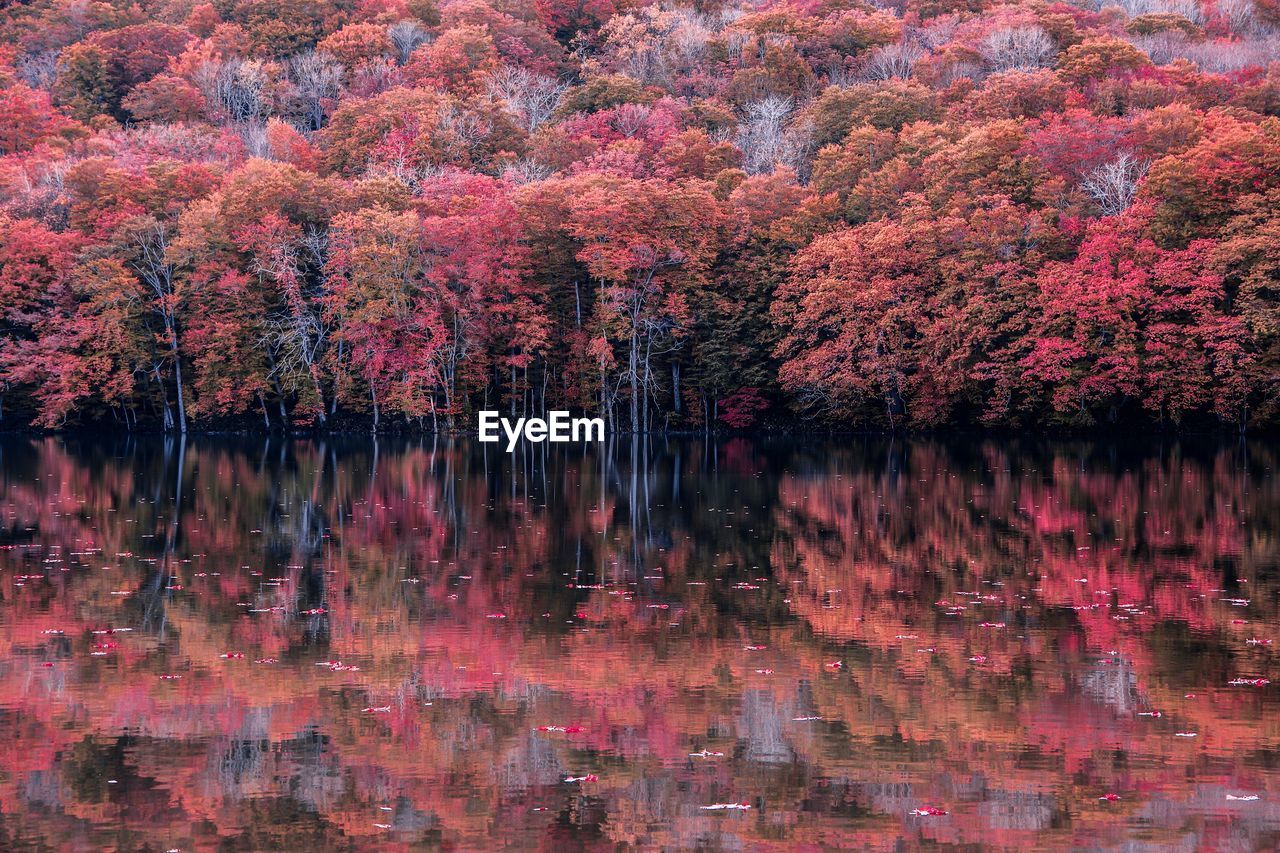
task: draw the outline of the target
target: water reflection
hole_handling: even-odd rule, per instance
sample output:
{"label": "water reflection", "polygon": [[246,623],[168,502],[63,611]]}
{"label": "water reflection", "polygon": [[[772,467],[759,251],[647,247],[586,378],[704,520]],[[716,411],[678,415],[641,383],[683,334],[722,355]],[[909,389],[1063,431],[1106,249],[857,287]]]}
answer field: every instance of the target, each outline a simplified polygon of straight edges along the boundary
{"label": "water reflection", "polygon": [[621,443],[601,452],[527,445],[513,456],[474,443],[155,440],[7,439],[0,443],[0,804],[0,847],[206,849],[402,847],[885,847],[936,842],[1055,848],[1070,846],[1270,847],[1280,840],[1280,744],[1272,639],[1280,640],[1280,494],[1275,450],[1259,443],[1220,446],[856,441],[804,444],[742,441]]}

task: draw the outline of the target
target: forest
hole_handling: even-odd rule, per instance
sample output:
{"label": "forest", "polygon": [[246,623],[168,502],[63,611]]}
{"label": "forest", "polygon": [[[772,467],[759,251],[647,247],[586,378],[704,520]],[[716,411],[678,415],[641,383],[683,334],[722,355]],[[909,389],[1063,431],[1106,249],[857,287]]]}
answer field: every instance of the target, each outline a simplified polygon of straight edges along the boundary
{"label": "forest", "polygon": [[1274,429],[1280,421],[1280,4],[1273,0],[762,0],[649,4],[636,0],[30,0],[0,8],[0,428],[467,430],[478,408],[537,414],[554,407],[601,415],[618,431],[790,428],[855,429]]}

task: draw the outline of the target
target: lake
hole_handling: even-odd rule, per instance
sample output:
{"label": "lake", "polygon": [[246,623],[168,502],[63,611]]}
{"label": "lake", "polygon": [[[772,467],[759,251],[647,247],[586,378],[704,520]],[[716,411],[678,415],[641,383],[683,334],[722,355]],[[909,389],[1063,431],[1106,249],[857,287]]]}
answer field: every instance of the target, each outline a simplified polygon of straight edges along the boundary
{"label": "lake", "polygon": [[1280,453],[1272,442],[1101,442],[998,439],[682,440],[616,441],[603,448],[525,444],[509,455],[500,446],[452,441],[6,437],[0,447],[0,848],[203,850],[757,848],[819,849],[986,845],[1020,849],[1082,847],[1258,849],[1280,844],[1280,554]]}

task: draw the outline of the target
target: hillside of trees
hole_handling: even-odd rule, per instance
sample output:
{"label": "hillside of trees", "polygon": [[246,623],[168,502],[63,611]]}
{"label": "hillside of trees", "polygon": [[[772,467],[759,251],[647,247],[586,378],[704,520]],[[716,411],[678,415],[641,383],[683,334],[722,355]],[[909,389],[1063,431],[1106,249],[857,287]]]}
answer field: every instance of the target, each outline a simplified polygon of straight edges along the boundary
{"label": "hillside of trees", "polygon": [[532,414],[554,407],[604,414],[618,431],[789,424],[841,428],[1085,428],[1118,425],[1266,430],[1280,424],[1280,11],[1276,0],[1024,0],[808,0],[647,5],[623,0],[31,0],[0,11],[0,427],[464,429],[480,407]]}

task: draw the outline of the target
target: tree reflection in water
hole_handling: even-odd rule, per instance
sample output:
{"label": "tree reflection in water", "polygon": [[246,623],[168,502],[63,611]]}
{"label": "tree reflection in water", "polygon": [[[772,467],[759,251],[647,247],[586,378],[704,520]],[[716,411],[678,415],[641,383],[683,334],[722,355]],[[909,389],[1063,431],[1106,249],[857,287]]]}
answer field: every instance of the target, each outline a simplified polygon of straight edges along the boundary
{"label": "tree reflection in water", "polygon": [[1274,448],[1249,442],[1214,446],[1003,441],[621,441],[601,450],[524,445],[513,456],[470,442],[8,439],[0,444],[0,735],[0,846],[201,848],[490,847],[888,846],[932,841],[1029,847],[1126,844],[1268,847],[1280,839],[1280,733],[1272,640],[1280,640],[1280,492]]}

